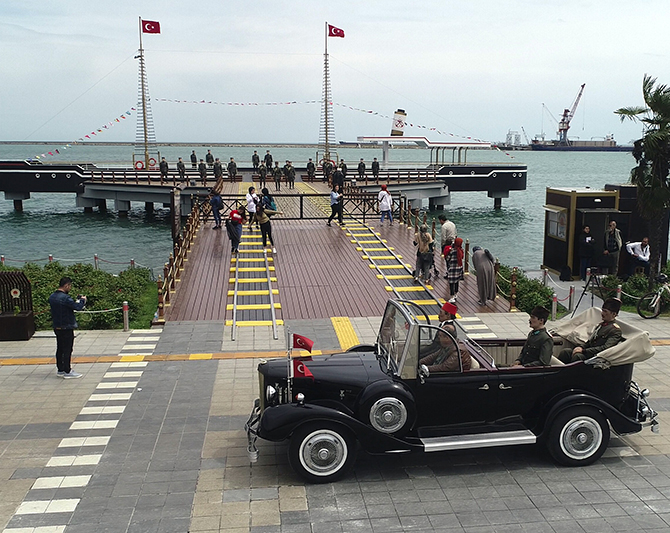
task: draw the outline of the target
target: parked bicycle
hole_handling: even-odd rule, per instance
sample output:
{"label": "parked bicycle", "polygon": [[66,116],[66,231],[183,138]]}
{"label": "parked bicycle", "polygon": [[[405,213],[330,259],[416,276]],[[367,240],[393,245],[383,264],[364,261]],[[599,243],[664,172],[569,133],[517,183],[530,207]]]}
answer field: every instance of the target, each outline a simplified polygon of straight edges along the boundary
{"label": "parked bicycle", "polygon": [[660,274],[656,280],[660,284],[656,291],[645,294],[638,302],[637,307],[638,314],[645,319],[655,318],[670,308],[670,283],[668,283],[668,276],[664,274]]}

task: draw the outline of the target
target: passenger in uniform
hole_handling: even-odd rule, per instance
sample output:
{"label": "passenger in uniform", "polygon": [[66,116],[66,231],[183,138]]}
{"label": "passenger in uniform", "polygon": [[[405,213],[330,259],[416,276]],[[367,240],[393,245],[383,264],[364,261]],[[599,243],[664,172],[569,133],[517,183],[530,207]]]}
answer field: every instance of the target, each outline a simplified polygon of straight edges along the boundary
{"label": "passenger in uniform", "polygon": [[549,316],[549,311],[545,308],[541,306],[536,306],[532,311],[530,315],[529,324],[532,330],[529,334],[527,339],[518,357],[513,366],[517,367],[550,366],[553,349],[553,339],[550,334],[546,331],[546,322]]}
{"label": "passenger in uniform", "polygon": [[622,341],[622,335],[620,327],[615,321],[621,306],[621,300],[614,298],[608,298],[603,304],[601,314],[602,322],[595,329],[587,341],[583,346],[578,346],[573,349],[567,348],[560,351],[559,358],[562,362],[567,364],[572,362],[589,359],[597,355],[601,352],[617,344]]}

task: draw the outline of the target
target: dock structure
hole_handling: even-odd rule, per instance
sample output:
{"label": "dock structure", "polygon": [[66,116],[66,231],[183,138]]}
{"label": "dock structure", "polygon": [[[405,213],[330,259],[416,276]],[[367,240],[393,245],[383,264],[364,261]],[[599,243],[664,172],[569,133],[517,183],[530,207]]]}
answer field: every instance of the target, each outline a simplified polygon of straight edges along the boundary
{"label": "dock structure", "polygon": [[[399,223],[380,227],[377,216],[364,222],[359,218],[345,216],[345,226],[326,226],[325,220],[330,211],[327,196],[317,194],[325,185],[299,183],[283,197],[275,197],[279,209],[287,216],[295,215],[298,194],[320,218],[286,219],[272,217],[272,230],[276,254],[269,243],[263,248],[259,230],[245,224],[239,254],[233,256],[226,231],[214,230],[211,219],[201,224],[182,275],[165,310],[165,321],[223,321],[234,341],[236,328],[248,326],[282,326],[288,320],[303,320],[339,317],[366,317],[380,315],[389,297],[411,300],[424,309],[430,320],[436,320],[439,308],[449,296],[443,261],[436,264],[439,274],[426,283],[415,282],[413,276],[416,253],[413,243],[414,229]],[[471,317],[478,313],[499,313],[509,311],[509,302],[501,297],[485,306],[479,306],[475,275],[466,274],[458,295],[459,314]],[[237,191],[241,202],[250,183],[224,183],[222,194],[229,195]],[[311,190],[315,196],[303,196]]]}

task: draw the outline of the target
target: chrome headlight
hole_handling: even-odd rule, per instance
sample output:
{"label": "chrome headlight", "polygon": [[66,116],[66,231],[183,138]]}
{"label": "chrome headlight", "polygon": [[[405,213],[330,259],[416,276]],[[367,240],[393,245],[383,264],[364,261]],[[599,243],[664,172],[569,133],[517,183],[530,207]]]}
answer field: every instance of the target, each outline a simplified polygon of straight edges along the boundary
{"label": "chrome headlight", "polygon": [[270,403],[276,398],[277,392],[275,388],[271,385],[266,386],[266,394],[265,394],[267,402]]}
{"label": "chrome headlight", "polygon": [[643,398],[645,398],[649,397],[650,393],[649,389],[643,389],[640,393]]}

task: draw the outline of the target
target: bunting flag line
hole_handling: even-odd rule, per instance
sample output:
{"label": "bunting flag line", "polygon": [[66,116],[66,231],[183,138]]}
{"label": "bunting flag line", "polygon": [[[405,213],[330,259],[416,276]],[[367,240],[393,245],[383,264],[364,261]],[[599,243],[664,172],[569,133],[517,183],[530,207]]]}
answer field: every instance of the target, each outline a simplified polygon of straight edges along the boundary
{"label": "bunting flag line", "polygon": [[[61,147],[60,150],[65,150],[72,147],[72,145],[80,144],[87,139],[92,139],[92,136],[97,136],[128,117],[131,116],[132,112],[136,111],[136,108],[132,107],[129,110],[107,123],[85,135]],[[60,153],[59,149],[55,149],[55,150],[40,154],[35,156],[34,159],[40,160],[49,156],[53,156]]]}

